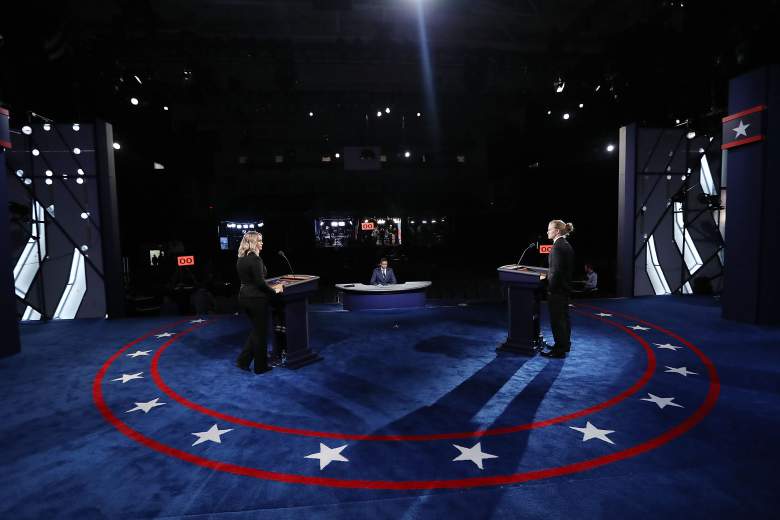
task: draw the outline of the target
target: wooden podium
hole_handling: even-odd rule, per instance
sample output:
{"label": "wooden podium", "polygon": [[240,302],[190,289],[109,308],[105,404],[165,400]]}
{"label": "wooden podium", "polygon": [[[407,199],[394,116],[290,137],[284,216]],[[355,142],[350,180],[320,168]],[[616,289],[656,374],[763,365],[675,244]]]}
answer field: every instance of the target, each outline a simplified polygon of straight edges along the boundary
{"label": "wooden podium", "polygon": [[286,368],[296,369],[322,359],[323,358],[309,348],[308,295],[317,290],[319,277],[311,275],[297,274],[289,274],[274,278],[266,279],[268,285],[282,284],[284,288],[282,293],[274,297],[275,303],[281,303],[285,315],[287,343],[287,357]]}
{"label": "wooden podium", "polygon": [[534,355],[542,342],[542,337],[540,333],[540,298],[544,280],[547,276],[549,269],[538,267],[512,264],[498,267],[499,280],[508,286],[508,337],[495,351],[500,352],[507,352],[526,355]]}

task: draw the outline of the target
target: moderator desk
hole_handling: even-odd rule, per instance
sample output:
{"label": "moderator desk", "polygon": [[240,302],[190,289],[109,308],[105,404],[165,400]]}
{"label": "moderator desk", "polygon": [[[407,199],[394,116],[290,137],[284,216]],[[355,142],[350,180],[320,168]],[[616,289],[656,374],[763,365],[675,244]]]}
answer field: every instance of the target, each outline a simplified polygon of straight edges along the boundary
{"label": "moderator desk", "polygon": [[336,288],[342,292],[343,296],[343,309],[352,311],[361,310],[408,308],[424,307],[426,302],[426,289],[431,285],[431,281],[413,281],[399,284],[385,285],[368,285],[360,283],[348,284],[336,284]]}
{"label": "moderator desk", "polygon": [[545,268],[523,265],[511,264],[497,268],[499,280],[508,286],[508,333],[506,341],[498,347],[496,351],[533,355],[541,345],[542,338],[540,332],[540,303],[543,281],[547,276],[549,270]]}

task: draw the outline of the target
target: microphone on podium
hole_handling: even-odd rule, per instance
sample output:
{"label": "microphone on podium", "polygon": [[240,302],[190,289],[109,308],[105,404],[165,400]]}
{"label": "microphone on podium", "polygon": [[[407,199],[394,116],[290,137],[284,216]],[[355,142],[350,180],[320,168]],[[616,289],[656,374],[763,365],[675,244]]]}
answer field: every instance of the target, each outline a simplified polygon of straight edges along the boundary
{"label": "microphone on podium", "polygon": [[525,255],[528,251],[529,249],[537,247],[537,242],[532,242],[532,243],[528,245],[522,253],[519,260],[518,260],[516,265],[521,265],[523,259]]}
{"label": "microphone on podium", "polygon": [[289,260],[288,259],[285,254],[284,251],[280,250],[279,252],[278,250],[278,255],[284,259],[290,269],[290,274],[294,274],[294,271]]}

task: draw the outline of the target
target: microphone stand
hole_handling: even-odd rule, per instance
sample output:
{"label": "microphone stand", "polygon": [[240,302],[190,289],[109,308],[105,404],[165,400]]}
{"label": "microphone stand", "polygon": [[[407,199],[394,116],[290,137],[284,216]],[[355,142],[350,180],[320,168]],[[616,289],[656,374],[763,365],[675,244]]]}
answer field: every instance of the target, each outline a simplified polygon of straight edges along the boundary
{"label": "microphone stand", "polygon": [[292,275],[294,274],[294,270],[291,265],[291,264],[286,256],[283,251],[279,251],[278,253],[285,261],[290,269],[290,274]]}
{"label": "microphone stand", "polygon": [[536,245],[535,241],[534,243],[529,244],[529,246],[525,248],[526,249],[522,252],[521,256],[516,265],[521,265],[522,260],[524,256],[530,248],[537,246]]}

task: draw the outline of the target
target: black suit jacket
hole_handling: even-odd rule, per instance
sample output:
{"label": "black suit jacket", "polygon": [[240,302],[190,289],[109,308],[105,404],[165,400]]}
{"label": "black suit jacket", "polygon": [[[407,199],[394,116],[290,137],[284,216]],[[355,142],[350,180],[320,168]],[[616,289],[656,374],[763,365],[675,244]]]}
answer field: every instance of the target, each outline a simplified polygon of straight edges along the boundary
{"label": "black suit jacket", "polygon": [[573,272],[574,256],[573,249],[564,236],[555,241],[550,254],[549,261],[548,286],[548,291],[552,294],[561,294],[568,295],[571,291],[571,281]]}
{"label": "black suit jacket", "polygon": [[239,297],[244,298],[255,298],[271,296],[276,294],[270,286],[266,283],[265,279],[267,271],[261,258],[257,255],[251,252],[244,256],[238,258],[236,266],[241,285],[239,292]]}

